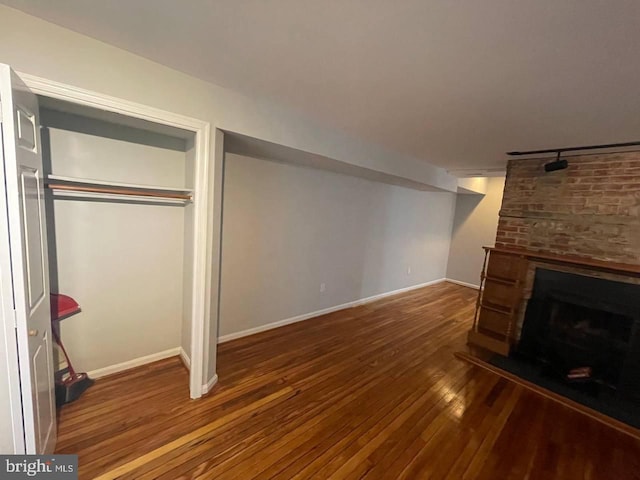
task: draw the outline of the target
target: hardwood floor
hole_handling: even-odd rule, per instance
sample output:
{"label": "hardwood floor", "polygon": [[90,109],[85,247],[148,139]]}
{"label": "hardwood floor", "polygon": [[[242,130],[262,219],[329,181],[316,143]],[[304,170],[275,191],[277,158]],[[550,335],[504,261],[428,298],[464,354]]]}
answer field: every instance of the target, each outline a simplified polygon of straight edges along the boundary
{"label": "hardwood floor", "polygon": [[529,391],[494,374],[454,358],[454,352],[463,348],[473,313],[476,292],[465,287],[444,283],[220,345],[218,361],[219,384],[207,397],[192,402],[188,397],[188,375],[177,357],[100,380],[76,403],[63,407],[59,416],[58,453],[79,453],[80,478],[167,479],[386,479],[623,479],[640,478],[640,442],[579,413]]}

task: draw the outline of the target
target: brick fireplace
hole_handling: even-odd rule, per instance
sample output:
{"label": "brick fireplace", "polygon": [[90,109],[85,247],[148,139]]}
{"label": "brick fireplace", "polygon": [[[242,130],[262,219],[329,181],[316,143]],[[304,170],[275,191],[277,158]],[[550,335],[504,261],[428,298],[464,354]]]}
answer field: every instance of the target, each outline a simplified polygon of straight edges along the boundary
{"label": "brick fireplace", "polygon": [[474,326],[469,335],[469,342],[510,358],[520,356],[534,362],[537,367],[570,385],[574,371],[583,375],[585,388],[593,389],[597,398],[608,395],[615,401],[640,401],[640,151],[562,157],[570,164],[565,170],[545,172],[544,166],[551,158],[509,161],[495,247],[487,248],[488,255],[482,275],[483,289],[480,293]]}
{"label": "brick fireplace", "polygon": [[[563,157],[570,163],[567,169],[545,173],[544,166],[550,159],[510,160],[508,167],[495,244],[497,248],[511,248],[558,257],[554,262],[539,258],[531,258],[527,265],[523,285],[523,297],[520,303],[512,337],[516,343],[519,339],[528,301],[531,296],[537,269],[544,268],[586,276],[593,276],[616,282],[640,284],[640,277],[631,266],[640,265],[640,151]],[[607,265],[630,266],[630,271],[596,268],[589,264],[594,261]]]}

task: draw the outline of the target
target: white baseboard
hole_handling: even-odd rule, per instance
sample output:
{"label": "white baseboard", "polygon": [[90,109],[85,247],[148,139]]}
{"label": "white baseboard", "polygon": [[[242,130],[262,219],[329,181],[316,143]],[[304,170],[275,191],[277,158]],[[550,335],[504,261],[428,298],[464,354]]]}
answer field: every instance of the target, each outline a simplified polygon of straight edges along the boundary
{"label": "white baseboard", "polygon": [[190,358],[187,354],[185,350],[182,348],[180,348],[179,355],[182,361],[187,369],[190,370]]}
{"label": "white baseboard", "polygon": [[446,278],[446,281],[452,283],[463,286],[471,288],[476,289],[476,290],[480,288],[479,285],[474,284],[466,282],[456,280],[448,278]]}
{"label": "white baseboard", "polygon": [[211,378],[208,383],[204,384],[202,387],[202,394],[204,395],[211,391],[213,387],[217,384],[218,380],[218,375],[216,374]]}
{"label": "white baseboard", "polygon": [[438,279],[407,287],[379,294],[361,299],[350,303],[352,304],[348,306],[356,306],[365,304],[373,302],[389,296],[391,296],[399,294],[441,283],[445,281],[445,278]]}
{"label": "white baseboard", "polygon": [[129,369],[150,363],[167,358],[180,355],[181,351],[181,347],[177,347],[171,349],[145,356],[137,358],[121,363],[94,370],[86,373],[92,378],[95,379],[121,372]]}
{"label": "white baseboard", "polygon": [[368,303],[390,296],[429,286],[444,282],[446,278],[441,278],[427,282],[383,293],[346,303],[324,309],[304,314],[245,330],[221,336],[218,339],[218,343],[224,343],[233,340],[287,325],[295,323],[344,309],[362,305]]}

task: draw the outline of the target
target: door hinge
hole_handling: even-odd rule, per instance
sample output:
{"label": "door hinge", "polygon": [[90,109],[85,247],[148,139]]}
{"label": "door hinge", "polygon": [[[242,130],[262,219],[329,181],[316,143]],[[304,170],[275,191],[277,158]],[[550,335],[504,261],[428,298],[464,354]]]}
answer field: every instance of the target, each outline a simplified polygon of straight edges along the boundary
{"label": "door hinge", "polygon": [[18,329],[17,328],[17,313],[15,309],[13,309],[13,314],[14,328]]}

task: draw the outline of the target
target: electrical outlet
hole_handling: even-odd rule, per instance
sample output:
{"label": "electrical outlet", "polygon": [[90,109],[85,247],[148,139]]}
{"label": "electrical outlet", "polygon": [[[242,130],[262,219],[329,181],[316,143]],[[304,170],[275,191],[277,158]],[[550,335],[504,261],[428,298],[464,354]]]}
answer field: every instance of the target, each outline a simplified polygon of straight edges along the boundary
{"label": "electrical outlet", "polygon": [[325,292],[326,288],[326,287],[325,283],[321,283],[320,286],[320,293]]}

